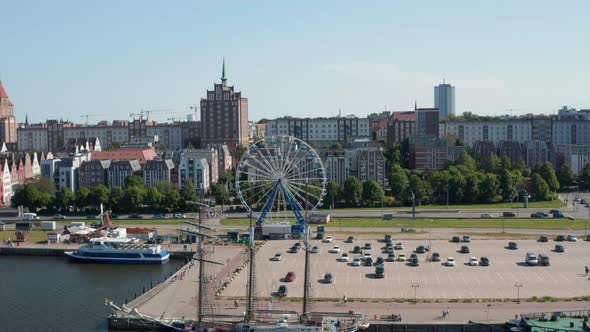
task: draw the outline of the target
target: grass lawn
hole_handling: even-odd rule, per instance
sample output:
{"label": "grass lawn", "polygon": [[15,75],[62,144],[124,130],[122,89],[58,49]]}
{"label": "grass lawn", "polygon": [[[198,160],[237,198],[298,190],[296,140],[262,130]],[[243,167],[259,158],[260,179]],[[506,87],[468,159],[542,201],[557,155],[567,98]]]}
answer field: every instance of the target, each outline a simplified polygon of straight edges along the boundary
{"label": "grass lawn", "polygon": [[[500,208],[523,208],[523,202],[511,202],[509,203],[503,203],[481,204],[471,204],[449,205],[448,209],[477,209]],[[529,208],[560,208],[566,206],[565,202],[558,200],[552,200],[554,201],[529,202]],[[446,205],[423,205],[419,206],[415,206],[417,210],[424,209],[447,209]],[[411,206],[406,206],[402,207],[384,207],[385,210],[404,210],[411,209]],[[372,208],[354,208],[361,210],[381,210],[380,206]],[[349,210],[346,208],[338,209],[337,210]]]}
{"label": "grass lawn", "polygon": [[[28,242],[34,242],[32,243],[39,242],[47,242],[47,237],[46,233],[50,232],[52,231],[44,231],[32,230],[34,231],[29,231],[29,237],[27,241]],[[4,241],[8,239],[9,238],[13,241],[17,240],[16,239],[15,231],[13,230],[9,230],[11,231],[0,231],[0,241]]]}
{"label": "grass lawn", "polygon": [[[585,220],[553,219],[554,218],[536,219],[435,219],[422,219],[398,218],[391,220],[384,220],[377,218],[332,218],[332,222],[324,226],[329,228],[340,227],[393,228],[413,228],[420,232],[422,228],[501,228],[534,229],[576,230],[580,230],[585,228]],[[249,218],[228,218],[221,221],[221,225],[241,226],[245,226],[249,225]],[[287,218],[286,220],[293,222],[293,218]]]}

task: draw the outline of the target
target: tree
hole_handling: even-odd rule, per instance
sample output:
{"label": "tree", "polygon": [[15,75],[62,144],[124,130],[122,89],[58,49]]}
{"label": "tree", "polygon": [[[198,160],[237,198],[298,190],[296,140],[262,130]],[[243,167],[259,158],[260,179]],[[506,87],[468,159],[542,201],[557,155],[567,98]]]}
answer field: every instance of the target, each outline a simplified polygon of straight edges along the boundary
{"label": "tree", "polygon": [[63,186],[60,191],[56,193],[54,202],[56,207],[58,210],[67,211],[69,210],[69,207],[75,203],[75,196],[69,187]]}
{"label": "tree", "polygon": [[464,197],[464,201],[468,203],[473,203],[477,201],[480,197],[480,191],[481,187],[480,182],[481,182],[480,177],[482,177],[482,173],[477,172],[473,172],[465,175]]}
{"label": "tree", "polygon": [[567,187],[574,186],[576,183],[576,175],[568,165],[564,164],[556,171],[556,175],[557,179],[560,184],[560,189],[564,189]]}
{"label": "tree", "polygon": [[194,185],[193,181],[189,180],[183,181],[182,187],[180,192],[180,196],[181,201],[179,203],[179,207],[185,211],[190,210],[196,209],[196,206],[193,205],[189,205],[185,202],[190,201],[194,202],[198,200],[198,197]]}
{"label": "tree", "polygon": [[31,185],[35,186],[40,192],[47,193],[53,196],[56,191],[55,185],[51,178],[43,176],[38,176],[28,181],[28,184]]}
{"label": "tree", "polygon": [[328,181],[326,185],[326,194],[324,197],[323,202],[323,206],[326,207],[335,207],[337,204],[340,197],[340,193],[341,189],[339,184],[337,182],[333,181]]}
{"label": "tree", "polygon": [[496,201],[496,196],[498,196],[499,187],[500,183],[496,175],[492,173],[487,173],[482,176],[480,183],[479,190],[479,198],[481,202],[486,203],[491,203]]}
{"label": "tree", "polygon": [[121,142],[112,142],[107,151],[113,151],[117,150],[121,148],[123,143]]}
{"label": "tree", "polygon": [[143,178],[139,176],[135,175],[130,175],[132,176],[127,176],[124,181],[124,187],[127,188],[131,186],[143,187],[144,185]]}
{"label": "tree", "polygon": [[164,199],[164,194],[161,193],[157,187],[149,187],[146,192],[146,194],[144,198],[144,204],[149,206],[152,210],[159,210],[161,206]]}
{"label": "tree", "polygon": [[501,162],[501,169],[505,169],[512,170],[512,163],[509,157],[505,156],[503,156]]}
{"label": "tree", "polygon": [[362,198],[366,205],[370,206],[377,202],[382,202],[384,197],[384,191],[380,184],[373,179],[366,181],[362,184],[363,189],[362,194]]}
{"label": "tree", "polygon": [[474,171],[476,170],[476,163],[474,159],[464,150],[463,150],[458,158],[456,159],[455,164],[457,166],[464,166],[468,169]]}
{"label": "tree", "polygon": [[499,182],[499,195],[501,195],[504,201],[510,202],[513,201],[517,194],[515,176],[507,169],[503,169],[500,175]]}
{"label": "tree", "polygon": [[124,189],[124,194],[122,204],[122,206],[125,211],[132,212],[138,211],[143,202],[145,194],[141,187],[137,186],[129,186]]}
{"label": "tree", "polygon": [[411,193],[413,192],[415,196],[416,202],[420,205],[427,202],[429,197],[431,196],[431,189],[429,181],[424,181],[421,177],[416,174],[414,174],[409,177],[409,184],[408,191],[406,191],[406,200],[411,202]]}
{"label": "tree", "polygon": [[502,163],[501,159],[494,153],[492,151],[489,156],[488,160],[485,164],[483,168],[487,173],[499,173],[501,169]]}
{"label": "tree", "polygon": [[363,188],[360,182],[355,176],[350,176],[346,178],[343,189],[342,194],[347,206],[357,206],[362,197],[362,192]]}
{"label": "tree", "polygon": [[402,197],[406,191],[409,185],[408,178],[406,172],[402,169],[400,165],[395,164],[391,167],[391,171],[388,179],[391,190],[394,197]]}
{"label": "tree", "polygon": [[90,190],[86,187],[81,187],[75,194],[75,204],[78,209],[84,209],[88,204],[89,206],[90,199],[89,201],[90,194]]}
{"label": "tree", "polygon": [[111,190],[110,196],[109,207],[115,211],[119,212],[123,210],[121,205],[124,198],[124,192],[123,188],[119,187],[113,187]]}
{"label": "tree", "polygon": [[218,183],[211,187],[211,192],[216,201],[216,203],[221,204],[228,201],[229,199],[229,195],[227,191],[225,186],[221,183]]}
{"label": "tree", "polygon": [[180,193],[176,190],[170,190],[165,194],[164,203],[168,211],[166,212],[174,212],[178,210],[179,208],[179,203],[181,199],[181,197]]}
{"label": "tree", "polygon": [[11,203],[13,207],[23,206],[27,207],[31,211],[35,211],[40,208],[47,206],[51,201],[51,196],[50,194],[39,191],[36,186],[29,184],[21,187],[17,190],[12,198]]}
{"label": "tree", "polygon": [[91,190],[90,194],[90,198],[91,202],[97,206],[103,205],[107,205],[109,202],[109,190],[103,185],[101,184],[96,186]]}
{"label": "tree", "polygon": [[590,163],[587,163],[583,168],[578,178],[578,184],[580,189],[583,190],[590,190]]}
{"label": "tree", "polygon": [[234,175],[232,172],[225,170],[223,170],[219,172],[218,177],[218,183],[227,184],[225,183],[232,182],[234,179]]}
{"label": "tree", "polygon": [[533,194],[533,198],[537,201],[546,201],[552,199],[552,194],[549,186],[545,180],[537,173],[534,173],[532,177]]}
{"label": "tree", "polygon": [[541,164],[536,165],[533,171],[541,176],[545,180],[549,187],[550,191],[554,192],[559,189],[560,185],[555,172],[550,162],[548,161]]}

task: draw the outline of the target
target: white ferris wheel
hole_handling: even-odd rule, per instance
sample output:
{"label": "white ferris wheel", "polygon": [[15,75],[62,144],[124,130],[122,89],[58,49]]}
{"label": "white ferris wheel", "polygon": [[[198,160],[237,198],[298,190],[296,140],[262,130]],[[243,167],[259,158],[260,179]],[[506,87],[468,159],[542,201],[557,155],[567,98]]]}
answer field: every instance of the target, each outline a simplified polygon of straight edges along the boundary
{"label": "white ferris wheel", "polygon": [[242,204],[249,213],[260,212],[256,224],[259,225],[267,219],[284,219],[288,211],[292,211],[296,218],[299,225],[303,227],[306,215],[322,205],[322,201],[326,191],[326,175],[320,156],[312,147],[300,139],[290,136],[274,136],[264,138],[251,145],[238,162],[236,170],[236,184],[237,192]]}

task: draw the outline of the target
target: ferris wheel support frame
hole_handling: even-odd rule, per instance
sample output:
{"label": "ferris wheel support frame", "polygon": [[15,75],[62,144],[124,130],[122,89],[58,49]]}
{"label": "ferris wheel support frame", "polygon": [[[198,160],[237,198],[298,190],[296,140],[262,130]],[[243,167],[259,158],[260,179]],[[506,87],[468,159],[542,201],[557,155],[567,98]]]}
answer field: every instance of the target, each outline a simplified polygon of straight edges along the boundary
{"label": "ferris wheel support frame", "polygon": [[273,189],[268,199],[261,212],[261,214],[256,223],[256,225],[260,225],[266,220],[266,215],[270,210],[272,206],[275,197],[278,191],[281,189],[286,198],[290,208],[294,215],[298,223],[300,233],[303,232],[306,226],[305,218],[301,212],[299,206],[294,198],[288,190],[286,190],[285,186],[280,179],[275,183],[275,184]]}

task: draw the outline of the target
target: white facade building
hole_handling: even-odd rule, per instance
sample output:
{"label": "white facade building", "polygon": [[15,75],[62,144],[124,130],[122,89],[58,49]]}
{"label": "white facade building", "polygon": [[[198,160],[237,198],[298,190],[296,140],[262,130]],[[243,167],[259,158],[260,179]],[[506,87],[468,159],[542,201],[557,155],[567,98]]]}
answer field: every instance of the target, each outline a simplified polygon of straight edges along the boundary
{"label": "white facade building", "polygon": [[197,194],[202,195],[206,194],[210,190],[209,173],[209,165],[206,158],[191,158],[183,154],[180,159],[178,167],[179,168],[178,177],[178,184],[181,188],[185,181],[193,181],[195,189],[197,190]]}
{"label": "white facade building", "polygon": [[532,136],[532,126],[531,121],[523,120],[515,120],[511,121],[461,121],[443,122],[439,123],[439,137],[448,138],[457,138],[467,146],[472,146],[477,141],[491,141],[497,144],[502,141],[515,141],[523,143],[531,140]]}
{"label": "white facade building", "polygon": [[147,136],[158,136],[160,144],[164,144],[171,150],[181,150],[183,147],[183,133],[182,127],[177,125],[171,124],[159,124],[156,126],[147,126],[146,128]]}
{"label": "white facade building", "polygon": [[369,118],[358,118],[351,115],[346,117],[318,118],[307,118],[303,119],[295,118],[281,118],[267,121],[265,132],[265,136],[289,135],[299,138],[308,143],[316,145],[328,145],[336,143],[351,143],[354,139],[371,137],[371,126]]}

